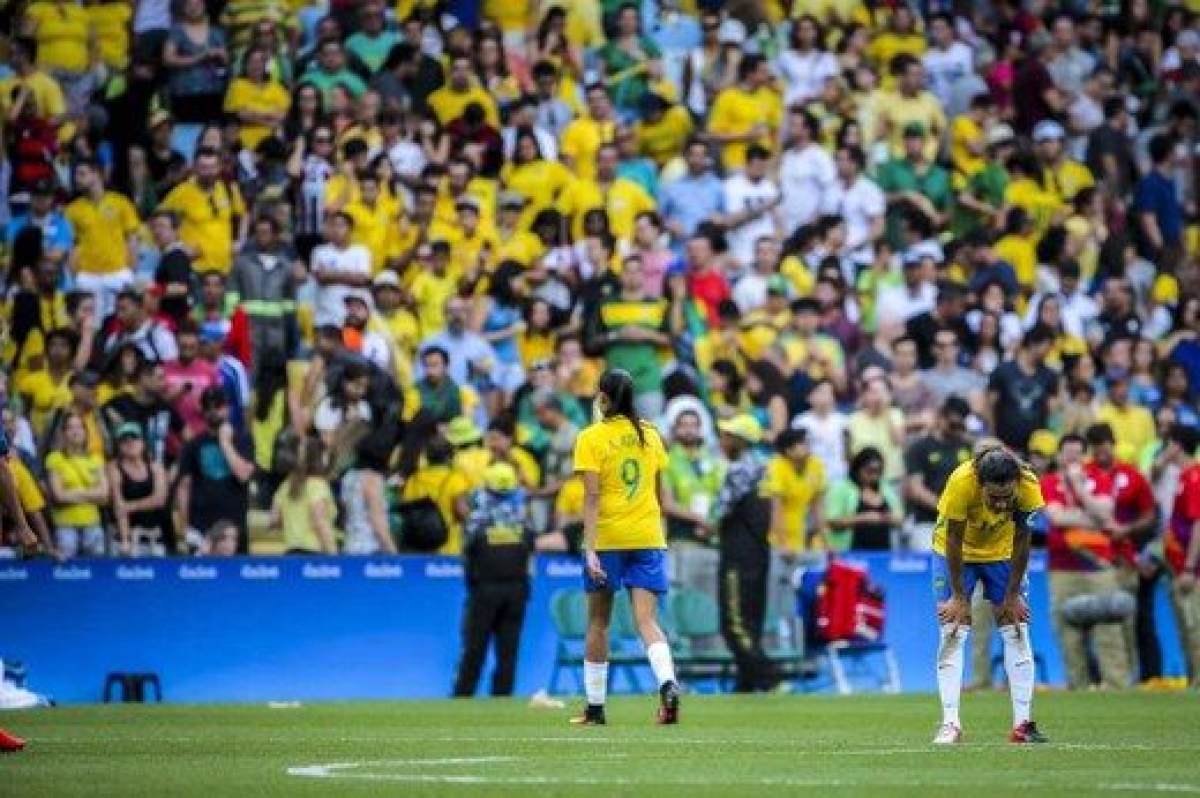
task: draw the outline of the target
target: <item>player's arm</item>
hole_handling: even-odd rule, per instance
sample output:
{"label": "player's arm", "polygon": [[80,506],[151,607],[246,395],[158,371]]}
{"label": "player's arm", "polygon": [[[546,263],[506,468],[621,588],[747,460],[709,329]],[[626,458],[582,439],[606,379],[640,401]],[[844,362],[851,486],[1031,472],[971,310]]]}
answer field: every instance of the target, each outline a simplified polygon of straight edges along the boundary
{"label": "player's arm", "polygon": [[963,582],[963,552],[966,527],[966,520],[946,520],[945,525],[946,535],[945,554],[948,570],[952,600],[965,601]]}
{"label": "player's arm", "polygon": [[584,487],[584,504],[581,552],[584,558],[585,569],[594,580],[603,581],[605,575],[596,552],[600,496],[599,474],[594,471],[579,471]]}

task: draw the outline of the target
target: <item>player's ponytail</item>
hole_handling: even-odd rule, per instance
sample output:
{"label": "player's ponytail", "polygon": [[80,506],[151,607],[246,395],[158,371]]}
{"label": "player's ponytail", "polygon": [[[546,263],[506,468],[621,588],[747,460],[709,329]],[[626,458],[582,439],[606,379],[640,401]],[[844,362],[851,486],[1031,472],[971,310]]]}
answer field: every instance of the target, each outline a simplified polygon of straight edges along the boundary
{"label": "player's ponytail", "polygon": [[616,416],[623,416],[631,422],[638,436],[641,446],[645,447],[645,433],[635,407],[633,380],[629,372],[621,369],[614,369],[607,372],[601,379],[598,386],[598,392],[604,395],[607,400],[607,406],[604,414],[607,419]]}

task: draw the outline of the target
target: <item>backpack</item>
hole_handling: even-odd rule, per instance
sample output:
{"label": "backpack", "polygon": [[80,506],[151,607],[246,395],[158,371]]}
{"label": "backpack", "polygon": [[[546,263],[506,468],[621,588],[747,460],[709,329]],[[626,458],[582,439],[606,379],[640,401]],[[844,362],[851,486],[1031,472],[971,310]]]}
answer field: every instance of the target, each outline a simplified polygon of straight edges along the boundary
{"label": "backpack", "polygon": [[886,615],[886,602],[883,590],[870,579],[866,570],[833,559],[824,572],[807,572],[801,583],[800,596],[809,639],[819,644],[838,642],[876,642],[882,639]]}
{"label": "backpack", "polygon": [[395,506],[400,523],[398,547],[401,551],[412,553],[433,553],[446,544],[449,536],[449,529],[435,499],[440,496],[451,474],[448,474],[442,481],[434,495],[401,502]]}

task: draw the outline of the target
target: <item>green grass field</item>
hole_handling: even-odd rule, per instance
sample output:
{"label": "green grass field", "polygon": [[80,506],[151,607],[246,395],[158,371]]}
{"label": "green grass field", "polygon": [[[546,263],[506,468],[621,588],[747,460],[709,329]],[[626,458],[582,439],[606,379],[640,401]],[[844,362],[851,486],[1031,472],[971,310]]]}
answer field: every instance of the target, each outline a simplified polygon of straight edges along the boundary
{"label": "green grass field", "polygon": [[937,700],[931,696],[812,697],[805,696],[689,697],[679,727],[655,727],[652,698],[617,698],[610,707],[608,727],[572,727],[566,721],[570,710],[531,709],[522,701],[428,702],[318,705],[276,709],[260,706],[110,706],[0,714],[0,723],[31,740],[27,752],[0,758],[0,795],[217,795],[389,793],[418,794],[665,794],[696,793],[733,795],[821,790],[844,794],[983,795],[1009,794],[1200,793],[1200,702],[1195,694],[1041,694],[1036,701],[1038,722],[1053,741],[1049,746],[1017,748],[1004,742],[1010,719],[1006,694],[968,695],[963,709],[967,743],[950,751],[929,745],[937,718]]}

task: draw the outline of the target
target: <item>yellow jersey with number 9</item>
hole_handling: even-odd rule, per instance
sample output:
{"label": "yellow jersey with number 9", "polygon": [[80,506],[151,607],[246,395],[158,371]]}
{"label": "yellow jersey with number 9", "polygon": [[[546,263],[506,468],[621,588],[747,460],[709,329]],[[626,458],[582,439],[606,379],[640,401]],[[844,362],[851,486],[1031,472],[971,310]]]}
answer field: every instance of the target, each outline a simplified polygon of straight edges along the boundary
{"label": "yellow jersey with number 9", "polygon": [[592,472],[599,476],[599,500],[596,550],[666,549],[663,519],[657,493],[658,476],[667,464],[666,450],[659,434],[652,424],[642,421],[644,446],[630,420],[624,417],[614,417],[589,426],[578,435],[574,451],[574,469],[575,473]]}
{"label": "yellow jersey with number 9", "polygon": [[938,505],[938,518],[934,533],[933,548],[936,553],[944,555],[946,551],[946,521],[965,521],[963,556],[964,562],[996,562],[1011,559],[1014,539],[1016,532],[1014,513],[1029,513],[1042,509],[1045,504],[1036,475],[1028,470],[1023,471],[1017,487],[1014,510],[997,514],[987,506],[982,489],[975,473],[973,460],[961,464],[951,475],[941,495]]}

